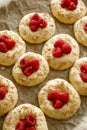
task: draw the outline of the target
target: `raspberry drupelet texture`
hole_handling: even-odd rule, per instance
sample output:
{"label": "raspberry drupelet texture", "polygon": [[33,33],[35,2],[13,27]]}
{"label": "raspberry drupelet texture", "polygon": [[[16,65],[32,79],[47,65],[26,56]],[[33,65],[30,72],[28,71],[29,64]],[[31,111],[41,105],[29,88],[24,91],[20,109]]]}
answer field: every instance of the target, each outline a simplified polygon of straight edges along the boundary
{"label": "raspberry drupelet texture", "polygon": [[22,70],[22,72],[23,72],[25,76],[30,76],[32,73],[36,72],[39,68],[39,61],[37,59],[29,60],[25,58],[23,58],[20,62],[20,66]]}
{"label": "raspberry drupelet texture", "polygon": [[36,116],[32,114],[27,114],[29,115],[25,115],[27,116],[22,119],[20,119],[20,120],[16,125],[15,130],[36,130],[35,126],[36,124]]}
{"label": "raspberry drupelet texture", "polygon": [[47,97],[49,101],[51,101],[54,108],[57,109],[62,108],[64,104],[68,103],[69,99],[69,93],[67,92],[66,91],[61,93],[56,90],[52,90],[48,95],[48,97]]}
{"label": "raspberry drupelet texture", "polygon": [[3,100],[5,97],[7,93],[7,91],[6,87],[2,86],[0,86],[0,100]]}
{"label": "raspberry drupelet texture", "polygon": [[63,56],[63,54],[69,54],[70,53],[72,49],[70,45],[68,43],[64,43],[61,39],[59,40],[57,40],[54,44],[54,48],[52,53],[54,57],[59,58]]}
{"label": "raspberry drupelet texture", "polygon": [[4,35],[0,37],[0,52],[5,53],[10,50],[14,47],[16,43],[13,39],[9,39],[6,35]]}
{"label": "raspberry drupelet texture", "polygon": [[78,3],[78,0],[62,0],[61,5],[62,8],[65,8],[72,11],[75,10]]}
{"label": "raspberry drupelet texture", "polygon": [[37,31],[40,26],[40,28],[44,28],[48,25],[47,24],[46,20],[42,18],[41,18],[36,12],[31,18],[29,22],[29,26],[32,32],[33,32]]}
{"label": "raspberry drupelet texture", "polygon": [[85,63],[81,65],[80,67],[81,73],[80,71],[80,76],[83,82],[87,82],[87,63]]}

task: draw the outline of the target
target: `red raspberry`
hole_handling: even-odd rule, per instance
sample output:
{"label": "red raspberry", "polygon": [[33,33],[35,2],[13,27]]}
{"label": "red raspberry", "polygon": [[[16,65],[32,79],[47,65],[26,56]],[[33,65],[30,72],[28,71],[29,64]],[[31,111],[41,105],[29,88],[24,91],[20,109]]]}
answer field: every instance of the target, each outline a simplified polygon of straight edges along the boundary
{"label": "red raspberry", "polygon": [[46,20],[45,20],[41,18],[39,21],[38,21],[41,28],[45,28],[47,25],[47,24]]}
{"label": "red raspberry", "polygon": [[25,119],[27,125],[31,126],[35,126],[36,124],[36,119],[35,115],[31,114],[30,114],[26,116]]}
{"label": "red raspberry", "polygon": [[83,82],[87,82],[87,74],[86,74],[82,72],[81,71],[80,76]]}
{"label": "red raspberry", "polygon": [[8,49],[11,49],[15,46],[16,42],[14,40],[8,39],[6,45]]}
{"label": "red raspberry", "polygon": [[20,61],[21,66],[22,65],[26,64],[30,61],[28,59],[24,58]]}
{"label": "red raspberry", "polygon": [[36,130],[35,127],[28,127],[24,130]]}
{"label": "red raspberry", "polygon": [[69,7],[66,8],[70,10],[75,10],[76,8],[76,6],[74,2],[71,2]]}
{"label": "red raspberry", "polygon": [[63,54],[61,48],[57,47],[56,49],[55,47],[52,53],[54,57],[58,58],[62,57]]}
{"label": "red raspberry", "polygon": [[3,35],[2,37],[1,35],[0,42],[6,43],[8,39],[9,38],[5,35]]}
{"label": "red raspberry", "polygon": [[31,26],[35,26],[38,27],[39,26],[38,21],[32,20],[30,20],[29,24],[30,28]]}
{"label": "red raspberry", "polygon": [[38,70],[39,68],[39,61],[36,59],[34,59],[30,61],[29,63],[30,67],[31,65],[34,72]]}
{"label": "red raspberry", "polygon": [[31,17],[31,21],[32,20],[38,21],[40,18],[40,16],[36,13]]}
{"label": "red raspberry", "polygon": [[32,32],[36,32],[37,31],[37,27],[35,26],[31,26],[30,28]]}
{"label": "red raspberry", "polygon": [[78,0],[71,0],[71,2],[73,2],[76,6],[78,4]]}
{"label": "red raspberry", "polygon": [[30,20],[29,25],[29,26],[32,32],[33,30],[33,32],[36,31],[37,31],[37,29],[39,26],[38,21],[32,20]]}
{"label": "red raspberry", "polygon": [[5,44],[2,42],[0,42],[0,52],[5,53],[9,50],[6,48],[6,44]]}
{"label": "red raspberry", "polygon": [[21,118],[20,121],[23,122],[23,123],[26,128],[26,123],[25,118]]}
{"label": "red raspberry", "polygon": [[85,63],[81,65],[80,68],[82,72],[87,74],[87,63]]}
{"label": "red raspberry", "polygon": [[56,109],[64,107],[63,106],[62,102],[59,100],[57,100],[53,102],[53,107]]}
{"label": "red raspberry", "polygon": [[87,23],[86,23],[83,28],[84,28],[85,31],[87,31]]}
{"label": "red raspberry", "polygon": [[23,58],[20,62],[20,66],[25,76],[30,76],[31,74],[39,69],[39,61],[36,59],[34,59],[30,61],[25,58]]}
{"label": "red raspberry", "polygon": [[64,93],[60,93],[60,99],[63,104],[66,104],[69,100],[69,93],[67,92],[62,92]]}
{"label": "red raspberry", "polygon": [[27,67],[29,67],[29,60],[25,58],[23,58],[20,62],[21,67],[24,72],[24,69]]}
{"label": "red raspberry", "polygon": [[23,72],[25,76],[30,76],[33,72],[33,71],[32,67],[28,67],[24,69]]}
{"label": "red raspberry", "polygon": [[0,87],[0,100],[3,100],[5,97],[7,93],[7,89],[4,87]]}
{"label": "red raspberry", "polygon": [[62,52],[65,54],[69,54],[71,51],[71,47],[68,43],[64,43],[62,47]]}
{"label": "red raspberry", "polygon": [[21,121],[19,121],[16,125],[16,126],[15,130],[25,130],[25,127],[23,122]]}
{"label": "red raspberry", "polygon": [[54,47],[57,48],[57,47],[62,48],[63,42],[61,39],[59,40],[58,40],[54,43]]}
{"label": "red raspberry", "polygon": [[52,90],[48,95],[48,100],[52,101],[57,100],[58,100],[60,95],[58,91],[56,90]]}
{"label": "red raspberry", "polygon": [[70,4],[71,0],[62,0],[61,5],[62,8],[66,8],[70,6]]}

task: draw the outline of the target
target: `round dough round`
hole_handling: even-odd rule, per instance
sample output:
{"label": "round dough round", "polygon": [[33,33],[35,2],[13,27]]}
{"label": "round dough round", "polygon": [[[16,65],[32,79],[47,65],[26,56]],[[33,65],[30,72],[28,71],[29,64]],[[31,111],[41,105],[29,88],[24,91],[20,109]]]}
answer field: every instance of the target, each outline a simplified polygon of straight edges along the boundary
{"label": "round dough round", "polygon": [[16,104],[18,99],[18,95],[17,90],[15,86],[12,82],[13,81],[11,81],[8,79],[7,79],[4,77],[0,75],[0,86],[5,86],[6,87],[8,92],[7,93],[4,99],[2,100],[0,100],[0,116],[2,116],[6,114],[8,112],[15,107]]}
{"label": "round dough round", "polygon": [[[38,95],[38,99],[40,107],[45,114],[50,117],[56,119],[62,120],[67,119],[74,115],[77,110],[79,109],[81,101],[80,102],[80,98],[78,94],[71,84],[66,81],[62,79],[57,78],[57,79],[52,80],[48,81],[46,85],[41,89]],[[52,90],[58,90],[60,92],[68,91],[69,93],[69,99],[68,103],[63,106],[63,107],[59,109],[55,109],[52,105],[51,101],[50,101],[47,99],[48,95]]]}
{"label": "round dough round", "polygon": [[83,57],[85,58],[81,58],[77,60],[71,69],[69,75],[69,79],[71,83],[78,92],[78,93],[82,95],[87,96],[87,83],[82,80],[80,76],[80,71],[81,73],[80,67],[82,64],[87,63],[87,57]]}
{"label": "round dough round", "polygon": [[[22,85],[30,87],[30,86],[34,86],[44,81],[47,76],[49,72],[49,67],[47,62],[44,58],[44,57],[39,54],[31,52],[27,52],[21,56],[17,61],[13,68],[12,73],[13,76],[17,83],[21,84]],[[24,75],[21,68],[20,67],[20,63],[21,59],[24,59],[22,58],[26,58],[30,60],[36,59],[39,60],[39,69],[35,72],[29,76],[28,77]]]}
{"label": "round dough round", "polygon": [[72,24],[76,22],[76,21],[84,16],[85,16],[87,9],[86,11],[86,7],[82,0],[78,0],[78,4],[76,9],[72,11],[65,8],[62,8],[61,5],[62,0],[51,0],[51,10],[54,16],[61,22],[67,24]]}
{"label": "round dough round", "polygon": [[49,14],[45,13],[38,13],[40,17],[46,20],[47,22],[47,26],[44,28],[37,28],[39,29],[35,32],[32,32],[29,27],[29,23],[30,19],[35,13],[32,13],[28,14],[22,18],[22,20],[20,22],[19,27],[19,31],[22,38],[26,41],[33,44],[39,44],[47,40],[53,36],[55,32],[55,23],[53,19]]}
{"label": "round dough round", "polygon": [[87,46],[87,31],[84,30],[84,26],[87,22],[87,16],[84,17],[77,21],[74,25],[74,32],[75,36],[79,43],[85,46]]}
{"label": "round dough round", "polygon": [[46,120],[44,115],[42,111],[37,107],[30,104],[21,104],[23,105],[19,105],[19,106],[15,108],[11,111],[9,113],[5,119],[4,123],[3,124],[2,130],[15,130],[15,127],[17,123],[20,119],[25,117],[26,115],[30,114],[34,114],[36,117],[36,121],[37,119],[36,124],[36,130],[48,130]]}
{"label": "round dough round", "polygon": [[10,50],[5,53],[0,52],[0,64],[5,66],[9,66],[14,64],[19,56],[21,56],[26,50],[25,42],[24,42],[18,34],[12,31],[4,30],[5,31],[0,31],[0,37],[3,35],[9,36],[8,37],[16,42],[16,45]]}
{"label": "round dough round", "polygon": [[[54,69],[58,70],[62,70],[70,68],[79,57],[79,47],[77,43],[72,37],[67,34],[58,34],[56,35],[47,41],[44,46],[42,52],[42,54],[48,62],[50,67],[52,67]],[[52,55],[52,52],[54,48],[54,43],[58,40],[60,39],[64,41],[64,42],[70,44],[70,45],[72,49],[71,53],[61,56],[63,57],[57,58]]]}

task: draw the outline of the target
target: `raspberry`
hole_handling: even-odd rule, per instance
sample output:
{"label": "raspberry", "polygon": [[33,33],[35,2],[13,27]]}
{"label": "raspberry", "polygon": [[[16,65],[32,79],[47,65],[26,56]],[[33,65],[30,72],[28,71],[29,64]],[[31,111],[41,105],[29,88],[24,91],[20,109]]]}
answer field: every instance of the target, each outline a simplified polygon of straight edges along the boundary
{"label": "raspberry", "polygon": [[78,0],[71,0],[71,2],[73,2],[76,6],[78,4]]}
{"label": "raspberry", "polygon": [[69,100],[69,93],[67,92],[62,92],[64,93],[60,93],[60,101],[64,104],[66,104]]}
{"label": "raspberry", "polygon": [[30,61],[29,64],[31,66],[32,66],[33,71],[37,71],[39,68],[39,61],[36,59],[34,59]]}
{"label": "raspberry", "polygon": [[34,59],[30,61],[25,58],[23,58],[20,62],[20,66],[22,70],[25,75],[26,76],[30,76],[31,74],[39,69],[39,61],[36,59]]}
{"label": "raspberry", "polygon": [[31,17],[29,24],[29,26],[32,32],[33,30],[33,32],[37,31],[37,30],[39,27],[44,28],[47,26],[47,22],[43,19],[36,13]]}
{"label": "raspberry", "polygon": [[31,114],[30,114],[26,116],[25,119],[27,125],[31,126],[35,126],[36,124],[36,119],[35,115]]}
{"label": "raspberry", "polygon": [[30,20],[29,24],[30,28],[31,26],[35,26],[38,27],[39,26],[38,21],[32,20]]}
{"label": "raspberry", "polygon": [[19,121],[16,125],[16,126],[15,130],[25,130],[25,127],[23,122],[21,121]]}
{"label": "raspberry", "polygon": [[62,102],[59,100],[57,100],[53,102],[53,107],[56,109],[64,107],[63,106]]}
{"label": "raspberry", "polygon": [[36,130],[35,127],[28,127],[24,130]]}
{"label": "raspberry", "polygon": [[76,8],[77,3],[78,5],[78,0],[62,0],[61,6],[62,8],[66,8],[70,10],[75,10]]}
{"label": "raspberry", "polygon": [[31,21],[32,20],[38,21],[40,18],[40,16],[36,13],[31,17]]}
{"label": "raspberry", "polygon": [[62,0],[61,5],[62,8],[66,8],[70,6],[70,4],[71,0]]}
{"label": "raspberry", "polygon": [[86,23],[83,28],[84,28],[85,31],[87,31],[87,23]]}
{"label": "raspberry", "polygon": [[5,98],[7,91],[8,90],[4,87],[0,87],[0,100],[3,100]]}
{"label": "raspberry", "polygon": [[58,40],[54,43],[54,47],[57,48],[57,47],[62,48],[63,42],[61,39],[59,40]]}
{"label": "raspberry", "polygon": [[31,26],[30,28],[32,32],[33,32],[37,31],[37,27],[35,26]]}
{"label": "raspberry", "polygon": [[81,71],[80,76],[83,82],[87,82],[87,74],[86,74],[82,72]]}
{"label": "raspberry", "polygon": [[29,66],[29,60],[25,58],[23,58],[20,62],[21,67],[24,72],[24,70],[25,68]]}
{"label": "raspberry", "polygon": [[63,54],[61,48],[57,47],[56,49],[55,47],[52,53],[54,57],[58,58],[62,57]]}
{"label": "raspberry", "polygon": [[68,43],[64,43],[62,47],[62,52],[65,54],[69,54],[71,51],[71,47]]}
{"label": "raspberry", "polygon": [[41,28],[45,28],[47,25],[47,24],[46,20],[45,20],[41,18],[39,21],[38,21]]}
{"label": "raspberry", "polygon": [[57,100],[59,99],[59,95],[60,95],[58,91],[56,90],[52,90],[48,95],[48,100],[52,101]]}
{"label": "raspberry", "polygon": [[33,71],[32,67],[28,67],[24,69],[23,72],[25,76],[30,76],[33,72]]}
{"label": "raspberry", "polygon": [[85,63],[81,65],[80,68],[82,72],[87,74],[87,64]]}
{"label": "raspberry", "polygon": [[30,20],[29,25],[29,26],[32,32],[33,31],[34,32],[35,30],[36,32],[39,26],[38,21],[32,20]]}
{"label": "raspberry", "polygon": [[13,48],[15,46],[16,42],[14,40],[8,39],[6,45],[9,50]]}
{"label": "raspberry", "polygon": [[3,35],[2,37],[1,35],[0,42],[6,43],[8,39],[9,38],[5,35]]}
{"label": "raspberry", "polygon": [[71,2],[69,7],[66,8],[70,10],[75,10],[76,8],[76,6],[74,2]]}
{"label": "raspberry", "polygon": [[6,48],[6,44],[5,44],[2,42],[0,42],[0,52],[5,53],[9,50]]}
{"label": "raspberry", "polygon": [[30,61],[28,59],[24,58],[20,61],[21,66],[22,65],[26,64]]}

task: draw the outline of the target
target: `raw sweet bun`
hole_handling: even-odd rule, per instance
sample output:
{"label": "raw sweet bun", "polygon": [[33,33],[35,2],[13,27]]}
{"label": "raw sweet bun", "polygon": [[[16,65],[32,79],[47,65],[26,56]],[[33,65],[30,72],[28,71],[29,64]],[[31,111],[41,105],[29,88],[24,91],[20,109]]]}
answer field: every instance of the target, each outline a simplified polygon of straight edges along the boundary
{"label": "raw sweet bun", "polygon": [[70,71],[69,75],[69,79],[74,88],[77,90],[80,95],[82,95],[87,96],[87,57],[83,57],[83,58],[78,59],[73,66]]}
{"label": "raw sweet bun", "polygon": [[79,95],[72,85],[66,81],[62,79],[56,78],[58,79],[54,79],[47,82],[45,86],[41,89],[38,95],[38,99],[41,110],[49,117],[60,120],[64,120],[69,118],[73,116],[78,109],[79,109],[81,101]]}
{"label": "raw sweet bun", "polygon": [[51,0],[51,10],[53,15],[61,22],[67,24],[73,24],[74,23],[79,19],[86,15],[86,11],[87,11],[86,7],[82,0],[77,0],[74,2],[70,2],[66,0]]}
{"label": "raw sweet bun", "polygon": [[47,62],[44,57],[39,54],[32,52],[27,52],[21,56],[17,61],[14,66],[12,72],[12,74],[17,83],[22,85],[27,86],[29,87],[34,86],[38,84],[43,82],[47,76],[49,72],[49,67]]}
{"label": "raw sweet bun", "polygon": [[76,38],[78,42],[84,46],[86,46],[87,48],[87,16],[84,17],[77,21],[74,25],[74,33]]}
{"label": "raw sweet bun", "polygon": [[13,83],[11,83],[13,82],[8,79],[0,75],[0,116],[3,116],[4,115],[15,107],[16,104],[18,99],[18,95],[16,87]]}
{"label": "raw sweet bun", "polygon": [[3,124],[2,130],[20,130],[18,129],[22,130],[26,130],[24,129],[29,130],[27,129],[36,130],[48,130],[48,129],[45,117],[42,111],[37,107],[30,104],[26,104],[28,103],[24,104],[18,106],[8,113],[8,115],[7,115]]}
{"label": "raw sweet bun", "polygon": [[44,46],[42,50],[42,54],[48,62],[50,67],[56,70],[64,70],[70,68],[79,57],[79,47],[77,41],[69,35],[67,34],[58,34],[56,35],[47,41],[44,45]]}
{"label": "raw sweet bun", "polygon": [[4,30],[2,31],[0,31],[0,64],[5,66],[9,66],[14,64],[19,56],[20,56],[26,51],[26,47],[25,43],[18,34],[12,31]]}
{"label": "raw sweet bun", "polygon": [[55,32],[55,24],[54,20],[49,14],[45,13],[32,13],[25,15],[21,20],[19,26],[19,31],[22,38],[26,41],[33,44],[39,44],[47,40],[53,36]]}

